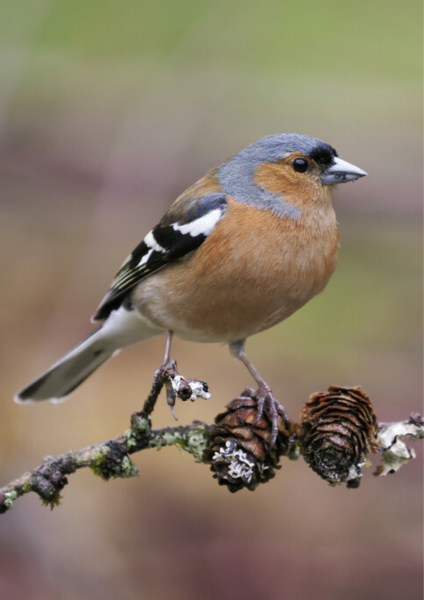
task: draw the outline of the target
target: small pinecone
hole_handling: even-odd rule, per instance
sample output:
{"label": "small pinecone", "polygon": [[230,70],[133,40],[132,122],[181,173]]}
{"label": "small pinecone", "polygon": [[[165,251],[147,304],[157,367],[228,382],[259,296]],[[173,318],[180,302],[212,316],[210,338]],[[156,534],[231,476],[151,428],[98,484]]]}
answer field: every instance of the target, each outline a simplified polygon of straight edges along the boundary
{"label": "small pinecone", "polygon": [[370,400],[360,388],[348,388],[331,386],[327,392],[313,394],[301,412],[301,421],[298,435],[302,453],[305,460],[313,470],[332,485],[344,482],[351,488],[359,487],[360,477],[362,477],[361,468],[366,464],[366,457],[370,451],[375,452],[377,445],[375,439],[377,431],[377,420]]}
{"label": "small pinecone", "polygon": [[211,463],[211,469],[220,485],[226,485],[231,493],[245,488],[252,491],[261,483],[265,483],[275,476],[275,470],[279,468],[278,464],[280,456],[287,453],[289,448],[289,438],[294,432],[294,425],[285,421],[284,416],[279,414],[279,434],[275,444],[271,449],[272,424],[269,412],[265,409],[262,416],[257,423],[257,402],[254,391],[248,388],[243,391],[241,396],[233,400],[227,407],[227,411],[217,416],[214,425],[209,432],[210,441],[204,455],[206,462]]}

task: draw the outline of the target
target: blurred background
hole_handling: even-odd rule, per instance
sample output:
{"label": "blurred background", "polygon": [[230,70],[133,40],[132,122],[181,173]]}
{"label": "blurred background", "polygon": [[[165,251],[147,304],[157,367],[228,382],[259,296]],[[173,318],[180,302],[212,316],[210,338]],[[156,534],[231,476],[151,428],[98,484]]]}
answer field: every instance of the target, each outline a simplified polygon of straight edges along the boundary
{"label": "blurred background", "polygon": [[[422,409],[422,3],[418,0],[326,1],[156,0],[34,0],[24,3],[0,0],[0,161],[1,183],[0,256],[2,279],[0,366],[0,486],[37,464],[48,454],[57,454],[121,434],[128,426],[130,413],[140,408],[163,353],[162,337],[126,350],[83,385],[68,403],[15,406],[11,397],[91,330],[89,320],[121,263],[180,193],[214,166],[260,137],[276,132],[296,132],[321,138],[335,146],[342,158],[366,169],[370,177],[339,189],[334,202],[341,230],[339,267],[325,292],[286,322],[249,340],[248,355],[295,419],[311,393],[335,385],[361,385],[370,396],[380,421],[401,420]],[[368,469],[358,490],[331,488],[302,462],[285,462],[274,480],[255,491],[230,494],[213,480],[208,469],[172,448],[135,455],[139,478],[105,483],[87,471],[73,475],[59,508],[50,513],[33,493],[23,498],[0,521],[0,597],[11,600],[150,599],[339,600],[422,599],[422,446],[416,445],[418,458],[394,476],[377,480]],[[251,381],[243,367],[231,360],[226,347],[175,342],[173,352],[182,374],[209,381],[212,400],[177,405],[179,422],[209,421]],[[163,398],[154,415],[155,427],[174,424]]]}

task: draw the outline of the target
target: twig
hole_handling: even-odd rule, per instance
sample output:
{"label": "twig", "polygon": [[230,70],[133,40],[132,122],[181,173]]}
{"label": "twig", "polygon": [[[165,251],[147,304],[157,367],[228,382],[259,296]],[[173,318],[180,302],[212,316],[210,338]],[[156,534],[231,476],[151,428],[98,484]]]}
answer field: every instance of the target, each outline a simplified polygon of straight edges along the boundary
{"label": "twig", "polygon": [[200,462],[203,451],[207,443],[207,426],[196,422],[192,425],[150,430],[150,419],[142,413],[134,413],[131,418],[131,428],[125,434],[104,442],[94,444],[78,450],[74,450],[58,456],[46,456],[41,465],[32,470],[27,472],[7,485],[0,489],[0,515],[10,509],[17,498],[31,492],[37,493],[42,500],[43,504],[53,507],[59,504],[61,497],[60,493],[68,481],[67,476],[82,468],[90,467],[94,473],[106,480],[113,478],[128,478],[138,475],[138,467],[130,460],[129,455],[150,448],[160,449],[166,446],[177,445],[182,449],[190,453]]}
{"label": "twig", "polygon": [[[219,482],[233,491],[246,488],[251,490],[274,477],[281,455],[295,460],[302,454],[310,465],[310,449],[333,469],[340,469],[338,482],[344,482],[350,487],[358,487],[362,468],[366,464],[365,454],[360,454],[353,465],[356,485],[351,485],[350,476],[340,476],[345,471],[347,454],[341,454],[335,463],[334,457],[341,447],[346,450],[348,440],[342,430],[350,432],[345,415],[343,428],[338,422],[332,424],[334,431],[329,432],[329,414],[333,420],[341,413],[334,410],[334,403],[330,406],[331,414],[326,410],[314,424],[319,430],[320,449],[317,451],[317,436],[311,436],[314,441],[310,447],[311,430],[302,425],[282,420],[276,445],[271,443],[272,419],[265,413],[258,420],[257,401],[254,391],[247,388],[240,397],[232,401],[225,412],[216,418],[216,424],[210,425],[199,422],[170,428],[151,430],[151,414],[163,386],[167,388],[167,400],[172,410],[177,396],[183,400],[210,397],[205,382],[186,379],[178,373],[176,363],[172,361],[156,371],[150,393],[141,412],[132,413],[130,427],[122,436],[57,456],[46,456],[40,465],[0,489],[0,514],[8,512],[17,498],[31,492],[38,494],[44,504],[52,508],[60,503],[62,489],[68,482],[67,476],[82,468],[89,467],[97,475],[104,479],[132,477],[138,475],[138,467],[130,460],[130,455],[145,449],[175,445],[193,455],[196,461],[209,464]],[[395,423],[381,423],[366,446],[370,450],[381,453],[382,463],[373,474],[382,476],[395,472],[415,456],[415,452],[405,446],[403,440],[424,439],[424,419],[414,412],[408,420]],[[353,407],[358,403],[358,410],[362,410],[365,394],[358,388],[329,388],[329,392],[313,395],[305,407],[310,411],[312,405],[322,411],[322,406],[337,393],[337,401],[346,403],[347,394]],[[312,467],[322,477],[334,485],[337,481],[332,477]],[[322,442],[323,431],[327,436]]]}
{"label": "twig", "polygon": [[160,449],[165,446],[176,445],[193,455],[199,462],[207,443],[207,426],[197,421],[190,425],[151,430],[151,414],[164,384],[167,388],[168,403],[173,407],[177,396],[184,401],[189,399],[193,401],[198,397],[209,398],[206,383],[195,380],[187,380],[178,373],[175,361],[171,361],[156,371],[150,393],[144,404],[143,410],[132,414],[130,428],[124,435],[58,456],[48,456],[44,458],[42,464],[0,489],[0,515],[10,509],[17,498],[31,492],[37,493],[45,504],[52,508],[60,503],[60,493],[68,481],[67,476],[82,468],[90,467],[94,473],[104,479],[132,477],[138,475],[138,469],[128,456],[148,448]]}
{"label": "twig", "polygon": [[382,454],[382,464],[378,466],[374,473],[375,476],[384,476],[395,473],[405,464],[416,457],[415,451],[407,447],[403,440],[416,440],[424,438],[424,421],[422,416],[416,413],[412,413],[409,419],[401,422],[387,423],[381,423],[378,429],[377,442]]}

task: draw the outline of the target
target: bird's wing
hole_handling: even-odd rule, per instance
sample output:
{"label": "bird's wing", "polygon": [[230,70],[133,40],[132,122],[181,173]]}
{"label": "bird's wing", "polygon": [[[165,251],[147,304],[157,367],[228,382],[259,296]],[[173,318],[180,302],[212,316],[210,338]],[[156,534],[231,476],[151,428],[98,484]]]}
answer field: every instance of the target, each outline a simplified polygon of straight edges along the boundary
{"label": "bird's wing", "polygon": [[129,256],[119,270],[106,295],[100,304],[92,320],[96,321],[106,319],[112,310],[118,308],[129,291],[133,288],[142,280],[170,263],[181,259],[198,248],[205,240],[214,228],[217,222],[224,216],[227,206],[226,195],[221,192],[212,192],[197,198],[182,197],[176,201],[157,226],[151,230]]}

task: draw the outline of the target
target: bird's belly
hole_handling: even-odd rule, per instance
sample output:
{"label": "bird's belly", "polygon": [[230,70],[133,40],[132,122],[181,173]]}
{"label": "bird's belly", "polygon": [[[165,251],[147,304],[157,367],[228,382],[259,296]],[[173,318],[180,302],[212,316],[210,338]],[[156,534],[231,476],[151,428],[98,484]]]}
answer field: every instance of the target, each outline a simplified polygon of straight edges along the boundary
{"label": "bird's belly", "polygon": [[144,298],[137,302],[137,306],[141,312],[154,322],[165,329],[174,331],[179,337],[193,341],[216,342],[244,339],[276,324],[290,316],[323,288],[326,282],[304,281],[302,286],[292,284],[283,278],[267,281],[250,280],[243,283],[237,281],[237,277],[227,280],[213,281],[199,279],[197,285],[188,292],[180,290],[170,293],[168,276],[163,272],[152,277],[144,285],[143,294]]}
{"label": "bird's belly", "polygon": [[[240,340],[268,328],[287,318],[325,287],[335,268],[337,256],[337,232],[334,226],[331,230],[332,236],[321,236],[311,244],[311,237],[293,229],[273,232],[269,235],[263,235],[263,231],[250,231],[251,252],[245,253],[245,240],[239,240],[235,234],[215,244],[213,232],[196,252],[195,260],[171,264],[144,281],[133,293],[133,301],[142,314],[161,327],[175,332],[180,337],[194,341],[215,342]],[[279,221],[271,221],[271,226],[281,226]]]}

